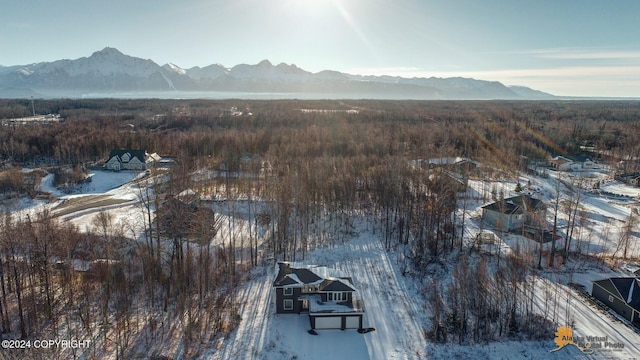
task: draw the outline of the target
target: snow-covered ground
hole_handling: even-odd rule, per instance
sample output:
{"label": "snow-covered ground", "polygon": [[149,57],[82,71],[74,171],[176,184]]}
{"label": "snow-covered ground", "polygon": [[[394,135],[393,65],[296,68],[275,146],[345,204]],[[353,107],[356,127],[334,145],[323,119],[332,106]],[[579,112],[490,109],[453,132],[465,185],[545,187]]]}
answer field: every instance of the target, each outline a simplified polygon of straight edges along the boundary
{"label": "snow-covered ground", "polygon": [[210,349],[201,358],[228,359],[256,358],[261,359],[370,359],[375,358],[384,359],[425,358],[426,342],[424,338],[420,319],[424,314],[416,289],[407,286],[411,283],[400,280],[397,268],[376,238],[364,233],[346,243],[333,247],[318,249],[310,253],[305,262],[311,264],[322,264],[353,277],[360,296],[365,302],[365,327],[375,327],[375,331],[361,335],[355,330],[319,330],[317,335],[307,334],[310,327],[308,315],[276,315],[271,285],[275,276],[275,268],[267,267],[244,286],[237,298],[243,299],[241,312],[242,322],[231,338],[224,341],[220,351]]}
{"label": "snow-covered ground", "polygon": [[69,222],[75,225],[82,231],[92,231],[95,227],[93,219],[99,212],[104,211],[111,215],[113,225],[121,229],[125,235],[137,239],[143,231],[145,222],[140,200],[142,194],[141,189],[136,181],[144,178],[146,174],[142,172],[132,172],[126,171],[118,172],[95,170],[90,173],[92,181],[76,187],[72,192],[68,194],[53,186],[53,175],[49,174],[42,178],[39,190],[51,194],[53,201],[22,199],[14,203],[3,204],[18,216],[30,215],[33,219],[40,211],[47,210],[54,216],[65,222]]}
{"label": "snow-covered ground", "polygon": [[[200,358],[207,359],[428,359],[509,359],[516,358],[539,359],[589,358],[600,359],[625,359],[640,358],[640,336],[633,328],[611,312],[597,307],[580,295],[569,283],[582,284],[590,293],[591,281],[613,276],[629,276],[631,272],[570,261],[566,265],[544,270],[535,280],[535,305],[540,313],[550,310],[545,308],[549,295],[559,299],[551,317],[558,326],[571,326],[576,337],[594,336],[607,338],[610,343],[622,344],[623,348],[595,349],[591,355],[584,354],[576,346],[568,346],[556,352],[550,352],[557,347],[554,333],[548,334],[548,340],[534,341],[506,340],[482,345],[464,346],[453,344],[440,345],[431,342],[423,335],[429,324],[429,309],[414,278],[401,276],[402,256],[392,251],[385,251],[377,234],[373,234],[365,223],[376,220],[361,218],[356,229],[357,235],[343,244],[317,249],[309,253],[304,262],[311,264],[322,264],[352,276],[366,307],[365,326],[376,328],[372,333],[360,334],[353,330],[321,330],[316,337],[307,333],[310,327],[308,315],[276,314],[271,284],[275,276],[275,268],[267,267],[256,271],[237,296],[242,301],[240,326],[229,337],[211,346]],[[585,191],[581,202],[584,211],[589,213],[592,241],[603,241],[604,247],[592,247],[605,252],[614,250],[619,226],[630,216],[631,207]],[[468,200],[465,227],[465,242],[470,243],[479,231],[480,207],[492,201],[482,199],[482,195],[490,197],[492,188],[508,197],[515,196],[516,181],[470,181],[472,199]],[[527,192],[550,203],[555,197],[557,182],[554,178],[545,179],[523,176],[519,180]],[[516,235],[499,236],[503,254],[514,250],[514,238],[519,241],[529,241]],[[606,191],[626,194],[632,190],[618,183],[615,188],[609,186]],[[566,224],[565,215],[559,213],[559,224]],[[567,198],[563,192],[567,189],[562,186],[561,199]],[[606,227],[612,228],[609,233],[604,232]]]}
{"label": "snow-covered ground", "polygon": [[618,181],[610,181],[600,186],[600,190],[606,191],[607,192],[621,195],[631,197],[640,197],[640,188],[631,186]]}
{"label": "snow-covered ground", "polygon": [[[385,251],[377,235],[372,234],[363,223],[357,229],[358,235],[343,244],[315,250],[309,253],[305,263],[322,264],[352,276],[366,307],[365,327],[375,327],[375,331],[363,335],[354,330],[319,330],[317,336],[306,333],[310,328],[308,315],[276,314],[271,285],[276,272],[274,267],[268,266],[254,272],[251,280],[243,286],[237,297],[242,299],[240,313],[242,321],[230,337],[210,347],[200,358],[205,359],[424,359],[432,358],[439,359],[510,359],[514,358],[545,359],[577,358],[584,354],[572,345],[553,354],[555,334],[550,333],[547,341],[504,341],[475,346],[443,345],[432,343],[423,336],[429,318],[428,307],[413,278],[402,276],[399,270],[401,257],[392,251]],[[587,285],[593,280],[617,274],[608,270],[590,271],[571,276],[562,272],[545,273],[536,281],[536,305],[540,311],[544,311],[545,288],[550,289],[552,296],[560,298],[556,311],[556,322],[561,326],[573,323],[574,336],[608,336],[610,341],[624,344],[624,349],[615,351],[598,351],[589,357],[596,359],[613,358],[627,359],[640,356],[640,336],[631,328],[582,299],[575,290],[566,284],[571,281]]]}
{"label": "snow-covered ground", "polygon": [[[40,189],[42,191],[48,192],[59,198],[70,198],[78,196],[84,196],[92,194],[100,194],[109,193],[115,196],[128,194],[129,192],[120,189],[121,186],[130,182],[143,176],[145,172],[139,172],[125,171],[119,172],[96,170],[89,173],[91,181],[79,187],[76,193],[72,194],[66,194],[53,186],[53,174],[48,174],[42,179]],[[125,196],[128,198],[131,196]]]}
{"label": "snow-covered ground", "polygon": [[[380,235],[373,232],[371,223],[378,220],[354,215],[354,233],[343,243],[338,241],[332,246],[315,249],[307,254],[304,263],[326,265],[352,277],[366,308],[365,327],[374,327],[376,331],[361,334],[354,330],[320,330],[316,336],[306,332],[310,327],[308,315],[276,314],[271,285],[275,276],[274,263],[252,270],[252,276],[237,292],[242,322],[228,337],[211,340],[201,359],[451,359],[508,359],[517,358],[538,359],[587,358],[577,347],[569,346],[553,353],[555,334],[550,333],[547,340],[535,341],[508,340],[471,346],[452,344],[441,345],[432,343],[423,335],[429,326],[430,308],[423,296],[421,286],[428,281],[402,276],[403,258],[398,252],[385,250],[381,244]],[[588,358],[602,359],[609,358],[621,359],[640,358],[640,335],[616,316],[593,305],[567,284],[578,283],[590,291],[591,281],[611,276],[629,276],[632,272],[576,260],[543,271],[536,277],[535,304],[540,312],[545,311],[546,297],[553,296],[560,299],[553,317],[558,326],[572,326],[575,336],[607,336],[611,342],[623,344],[623,349],[597,349]],[[93,218],[98,211],[109,211],[114,217],[114,223],[127,227],[129,236],[140,237],[143,212],[139,200],[142,192],[132,181],[143,174],[125,172],[119,173],[96,171],[90,184],[74,195],[65,195],[50,187],[50,178],[44,178],[42,189],[55,195],[58,200],[49,204],[37,201],[24,201],[18,206],[24,211],[35,211],[47,205],[53,212],[74,209],[59,218],[87,230],[93,227]],[[609,256],[615,249],[621,228],[637,204],[632,201],[616,201],[607,196],[585,190],[581,194],[581,205],[587,216],[582,233],[577,235],[573,246],[586,241],[591,242],[589,257]],[[466,207],[464,236],[466,244],[470,244],[480,230],[481,206],[490,203],[492,188],[508,197],[515,195],[516,180],[495,179],[469,181],[470,189]],[[216,242],[227,243],[231,239],[249,238],[249,228],[253,232],[252,236],[267,237],[266,230],[250,227],[247,204],[239,200],[231,206],[221,200],[217,210],[222,219]],[[554,200],[558,183],[553,175],[547,179],[521,175],[519,181],[526,191],[550,204]],[[604,192],[637,197],[638,190],[619,183],[607,182],[600,187]],[[502,254],[512,251],[516,241],[528,241],[511,234],[507,236],[496,232]],[[561,211],[559,215],[560,233],[567,225],[567,216]],[[640,258],[640,247],[632,245],[630,258]],[[631,270],[639,268],[631,260],[625,267]],[[561,188],[561,199],[567,199],[565,184]],[[456,216],[461,219],[462,209]]]}

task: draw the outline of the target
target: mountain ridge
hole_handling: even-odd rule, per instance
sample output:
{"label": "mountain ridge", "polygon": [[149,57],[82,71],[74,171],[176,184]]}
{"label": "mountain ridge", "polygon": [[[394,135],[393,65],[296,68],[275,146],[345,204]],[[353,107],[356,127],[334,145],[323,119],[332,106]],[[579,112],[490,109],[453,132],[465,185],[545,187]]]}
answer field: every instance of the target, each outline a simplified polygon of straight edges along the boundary
{"label": "mountain ridge", "polygon": [[414,99],[435,100],[485,100],[502,99],[506,100],[555,99],[553,95],[523,86],[506,86],[500,82],[458,77],[445,78],[429,77],[419,77],[407,78],[396,76],[353,75],[332,70],[325,70],[315,73],[309,72],[293,64],[280,63],[276,65],[265,59],[254,65],[239,64],[229,68],[219,64],[213,64],[203,67],[183,68],[174,63],[160,65],[151,60],[129,56],[112,47],[106,47],[88,56],[72,60],[68,59],[11,66],[0,66],[0,97],[24,97],[27,93],[41,97],[101,97],[121,93],[133,94],[154,91],[171,97],[173,92],[189,93],[204,92],[274,93],[310,96],[324,94],[337,98]]}

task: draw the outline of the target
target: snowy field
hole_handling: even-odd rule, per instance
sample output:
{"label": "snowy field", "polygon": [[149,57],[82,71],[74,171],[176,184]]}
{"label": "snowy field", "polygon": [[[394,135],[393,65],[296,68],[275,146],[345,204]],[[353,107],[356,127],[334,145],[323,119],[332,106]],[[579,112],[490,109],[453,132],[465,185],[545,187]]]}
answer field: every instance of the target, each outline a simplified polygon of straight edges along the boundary
{"label": "snowy field", "polygon": [[84,185],[73,194],[64,194],[55,189],[49,189],[57,196],[59,201],[51,205],[53,213],[62,211],[61,220],[75,225],[82,231],[91,231],[95,230],[94,218],[101,211],[107,212],[112,218],[113,225],[126,236],[136,239],[143,235],[145,222],[143,209],[140,199],[141,190],[134,181],[143,178],[146,173],[124,171],[120,172],[104,171],[91,171],[92,181]]}
{"label": "snowy field", "polygon": [[633,187],[618,181],[610,181],[600,186],[600,189],[607,192],[624,196],[633,197],[637,198],[640,197],[640,188],[636,187]]}

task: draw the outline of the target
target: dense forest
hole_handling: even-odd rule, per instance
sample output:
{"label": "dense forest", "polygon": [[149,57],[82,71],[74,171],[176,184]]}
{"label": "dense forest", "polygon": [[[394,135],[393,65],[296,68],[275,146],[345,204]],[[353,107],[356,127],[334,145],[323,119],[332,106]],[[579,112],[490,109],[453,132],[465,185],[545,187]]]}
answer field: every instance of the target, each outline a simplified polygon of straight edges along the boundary
{"label": "dense forest", "polygon": [[[640,154],[640,102],[626,101],[403,101],[106,100],[37,100],[36,112],[60,114],[64,121],[48,124],[3,126],[0,130],[0,191],[7,196],[35,196],[35,181],[22,167],[52,171],[68,167],[79,173],[103,164],[112,149],[141,149],[176,159],[175,165],[138,192],[146,220],[139,239],[130,239],[105,211],[95,218],[95,233],[86,233],[60,222],[46,210],[36,216],[14,217],[7,206],[0,225],[0,316],[2,332],[25,339],[55,337],[90,338],[101,346],[87,355],[98,359],[104,351],[118,358],[131,358],[139,348],[156,349],[168,337],[179,337],[196,357],[206,340],[229,333],[239,320],[233,299],[237,287],[253,269],[280,260],[303,260],[307,251],[348,237],[353,216],[371,216],[387,250],[402,248],[407,260],[406,275],[426,280],[428,266],[453,253],[463,253],[462,233],[451,215],[465,204],[452,180],[441,170],[412,165],[422,159],[466,157],[484,164],[482,170],[470,169],[464,177],[514,177],[533,163],[545,161],[551,156],[587,154],[604,163],[626,162],[626,171],[637,171]],[[435,307],[431,325],[424,335],[438,342],[476,343],[522,333],[535,337],[544,322],[534,315],[530,301],[531,287],[526,280],[530,270],[520,259],[508,258],[495,270],[484,262],[462,255],[447,293],[438,293],[436,283],[425,295]],[[257,228],[271,229],[267,243],[259,243],[257,233],[239,241],[231,237],[222,249],[205,246],[220,230],[223,210],[233,214],[233,199],[247,201]],[[174,199],[187,188],[205,195],[222,190],[226,201],[221,210],[187,206]],[[0,100],[0,120],[31,115],[32,103],[27,100]],[[79,274],[69,265],[74,259],[105,260],[88,274]],[[207,169],[219,175],[202,179],[193,175]],[[71,355],[40,351],[38,356],[66,358]],[[486,280],[465,283],[472,273]]]}
{"label": "dense forest", "polygon": [[[339,159],[369,168],[372,162],[380,163],[381,159],[413,159],[437,156],[465,156],[496,165],[517,165],[523,156],[533,159],[545,159],[548,155],[579,154],[582,145],[610,151],[618,157],[637,154],[640,104],[633,101],[575,101],[539,102],[517,101],[512,102],[484,101],[304,101],[292,100],[270,101],[236,100],[216,101],[194,100],[39,100],[35,112],[60,114],[66,121],[48,126],[27,126],[5,127],[0,135],[0,160],[23,163],[51,160],[66,164],[76,164],[104,159],[112,148],[134,148],[192,159],[230,162],[244,154],[256,154],[279,164]],[[0,118],[30,116],[32,109],[30,101],[1,100],[0,105]]]}

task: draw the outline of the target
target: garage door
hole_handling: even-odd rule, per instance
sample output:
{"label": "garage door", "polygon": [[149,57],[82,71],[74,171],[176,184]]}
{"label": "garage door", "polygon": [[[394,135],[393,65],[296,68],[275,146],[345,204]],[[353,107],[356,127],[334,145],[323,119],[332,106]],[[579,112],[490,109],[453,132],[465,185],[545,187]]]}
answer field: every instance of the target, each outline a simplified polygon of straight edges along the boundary
{"label": "garage door", "polygon": [[318,329],[340,329],[341,327],[341,317],[315,317],[315,328]]}
{"label": "garage door", "polygon": [[346,328],[349,329],[359,329],[360,327],[360,317],[358,316],[349,316],[351,317],[346,317]]}

